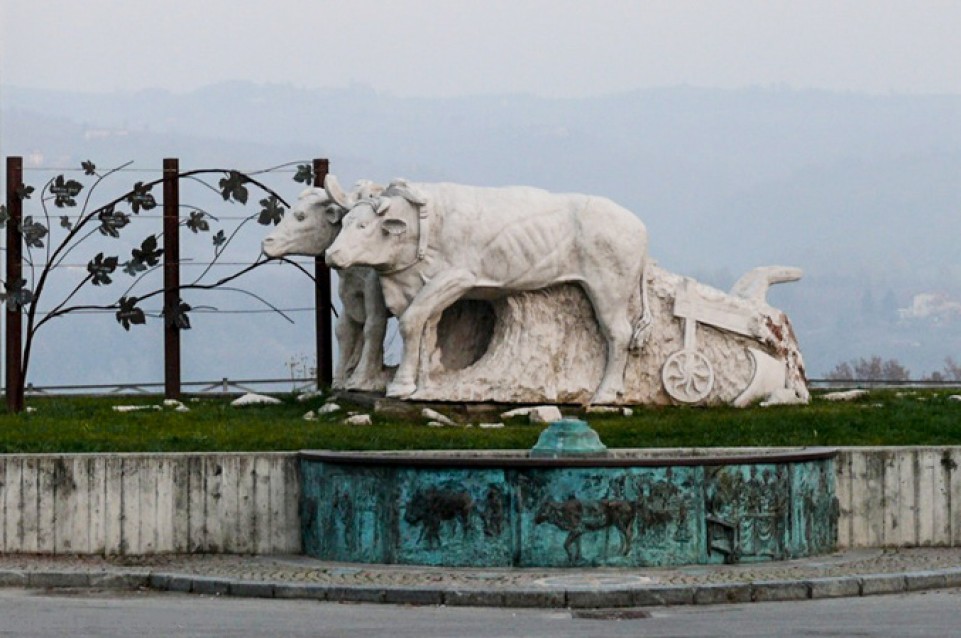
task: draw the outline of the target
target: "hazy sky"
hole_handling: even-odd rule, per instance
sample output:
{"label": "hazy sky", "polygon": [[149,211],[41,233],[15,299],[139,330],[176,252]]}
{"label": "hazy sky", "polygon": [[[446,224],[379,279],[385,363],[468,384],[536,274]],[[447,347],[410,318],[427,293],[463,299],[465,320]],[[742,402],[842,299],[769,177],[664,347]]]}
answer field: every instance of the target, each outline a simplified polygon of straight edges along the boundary
{"label": "hazy sky", "polygon": [[355,82],[397,95],[450,95],[519,92],[548,96],[585,96],[638,88],[684,84],[715,87],[783,86],[879,93],[961,93],[961,0],[741,0],[705,1],[581,0],[349,0],[0,0],[0,83],[94,91],[130,90],[152,87],[183,91],[226,80],[288,83],[300,87],[339,87]]}

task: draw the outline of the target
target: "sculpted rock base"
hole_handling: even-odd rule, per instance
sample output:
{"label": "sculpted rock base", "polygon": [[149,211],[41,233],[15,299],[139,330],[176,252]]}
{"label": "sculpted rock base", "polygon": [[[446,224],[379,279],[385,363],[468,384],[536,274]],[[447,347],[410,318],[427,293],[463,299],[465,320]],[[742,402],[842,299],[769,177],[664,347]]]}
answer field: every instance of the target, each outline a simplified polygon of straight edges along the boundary
{"label": "sculpted rock base", "polygon": [[[428,323],[421,346],[417,390],[410,399],[428,401],[588,404],[600,381],[607,358],[606,348],[589,300],[578,285],[560,285],[543,290],[516,294],[491,301],[462,300]],[[647,273],[653,322],[651,334],[641,349],[631,353],[625,374],[625,392],[613,403],[665,405],[675,403],[744,405],[769,398],[790,396],[805,403],[808,399],[803,361],[787,315],[765,303],[762,293],[750,299],[726,293],[650,265]]]}

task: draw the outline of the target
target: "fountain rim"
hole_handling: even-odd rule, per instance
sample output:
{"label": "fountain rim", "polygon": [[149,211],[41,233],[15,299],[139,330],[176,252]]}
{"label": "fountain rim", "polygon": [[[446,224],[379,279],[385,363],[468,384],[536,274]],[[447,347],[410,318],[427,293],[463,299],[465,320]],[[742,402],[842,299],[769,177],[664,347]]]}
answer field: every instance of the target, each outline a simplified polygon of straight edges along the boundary
{"label": "fountain rim", "polygon": [[610,449],[606,455],[571,456],[560,458],[529,457],[529,450],[433,450],[367,451],[300,450],[298,456],[303,460],[345,465],[467,468],[570,468],[711,466],[797,463],[834,459],[838,453],[838,448],[820,447],[805,447],[792,449],[774,448],[770,451],[759,451],[755,448],[749,448],[743,453],[731,452],[729,447],[719,454],[693,452],[687,455],[672,453],[662,456],[656,455],[656,449],[626,448]]}

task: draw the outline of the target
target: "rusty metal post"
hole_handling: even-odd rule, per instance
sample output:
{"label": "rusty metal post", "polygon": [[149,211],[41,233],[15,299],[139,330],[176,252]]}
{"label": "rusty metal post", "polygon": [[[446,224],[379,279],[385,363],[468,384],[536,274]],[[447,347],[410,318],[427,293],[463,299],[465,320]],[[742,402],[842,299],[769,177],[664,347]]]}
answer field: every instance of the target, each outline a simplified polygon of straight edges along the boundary
{"label": "rusty metal post", "polygon": [[[22,278],[22,235],[20,226],[22,217],[22,201],[17,193],[23,183],[23,166],[22,157],[8,157],[6,165],[6,204],[9,217],[6,228],[6,282],[13,285]],[[8,411],[20,413],[24,408],[24,400],[22,372],[22,336],[23,329],[21,308],[12,309],[9,301],[6,305],[6,332],[5,339],[6,355],[5,362],[6,400]]]}
{"label": "rusty metal post", "polygon": [[179,160],[175,158],[166,158],[163,162],[163,189],[164,307],[165,311],[164,352],[165,399],[179,399],[181,394],[181,359],[180,330],[173,321],[180,303],[179,238]]}
{"label": "rusty metal post", "polygon": [[[315,305],[316,327],[317,369],[317,382],[318,388],[329,387],[333,383],[332,320],[332,303],[330,270],[322,255],[315,257]],[[329,169],[329,161],[325,159],[313,159],[314,186],[322,188]]]}

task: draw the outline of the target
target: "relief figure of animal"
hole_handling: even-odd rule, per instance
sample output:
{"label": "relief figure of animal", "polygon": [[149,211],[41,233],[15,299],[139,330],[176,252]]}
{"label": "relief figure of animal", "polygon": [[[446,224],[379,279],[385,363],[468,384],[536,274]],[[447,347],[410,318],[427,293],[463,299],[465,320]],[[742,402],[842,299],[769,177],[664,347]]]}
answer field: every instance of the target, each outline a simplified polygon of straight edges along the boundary
{"label": "relief figure of animal", "polygon": [[624,500],[580,500],[572,497],[564,501],[547,500],[540,507],[535,516],[535,524],[549,523],[568,534],[563,544],[571,564],[578,564],[581,560],[580,538],[584,533],[613,527],[619,532],[621,544],[619,552],[622,556],[626,556],[630,550],[634,535],[634,523],[636,515],[636,507],[632,502]]}
{"label": "relief figure of animal", "polygon": [[404,519],[406,523],[412,526],[421,525],[420,541],[426,541],[429,547],[437,547],[440,543],[440,533],[442,524],[446,521],[458,521],[462,535],[467,533],[470,528],[470,519],[475,502],[467,491],[448,491],[430,488],[415,493],[407,504]]}

